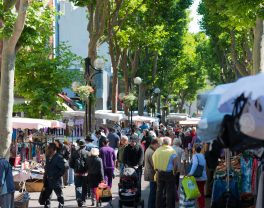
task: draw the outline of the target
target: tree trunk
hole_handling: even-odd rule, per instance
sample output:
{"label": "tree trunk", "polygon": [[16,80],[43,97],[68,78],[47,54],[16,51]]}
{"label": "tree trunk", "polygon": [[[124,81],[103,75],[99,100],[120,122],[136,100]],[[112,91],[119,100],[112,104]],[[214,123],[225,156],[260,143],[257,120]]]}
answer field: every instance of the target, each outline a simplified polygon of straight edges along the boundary
{"label": "tree trunk", "polygon": [[111,59],[113,72],[112,79],[112,97],[111,101],[112,107],[112,113],[116,113],[117,111],[117,102],[118,84],[118,70],[117,65],[118,67],[118,61],[117,57],[120,55],[116,53],[115,54],[114,45],[113,39],[110,34],[109,37],[109,51]]}
{"label": "tree trunk", "polygon": [[14,73],[15,55],[15,51],[10,51],[8,47],[8,41],[4,41],[3,44],[2,58],[1,71],[1,81],[0,98],[1,98],[0,107],[0,155],[5,157],[8,158],[9,156],[10,149],[10,145],[12,140],[12,117],[14,98]]}
{"label": "tree trunk", "polygon": [[264,21],[263,19],[258,17],[256,21],[256,25],[254,29],[254,37],[253,56],[253,74],[257,74],[259,72],[264,72],[264,28],[263,30],[264,25]]}
{"label": "tree trunk", "polygon": [[152,71],[152,80],[155,80],[156,72],[157,74],[158,62],[158,53],[156,50],[154,58],[154,63]]}
{"label": "tree trunk", "polygon": [[[88,57],[90,58],[92,65],[97,57],[97,48],[99,45],[99,41],[103,34],[105,27],[106,24],[107,0],[96,0],[96,4],[91,4],[87,7],[89,19],[87,29],[89,33],[88,53]],[[91,114],[92,119],[91,124],[91,131],[93,132],[95,129],[95,123],[96,125],[95,116],[95,105],[96,101],[90,105],[91,109],[87,109]],[[87,133],[86,125],[87,123],[86,117],[85,115],[85,120],[84,130],[85,136]],[[91,73],[92,75],[93,71],[91,68]],[[93,84],[93,80],[89,80],[92,82]]]}
{"label": "tree trunk", "polygon": [[160,109],[161,101],[161,97],[160,92],[157,96],[157,113],[160,114],[161,113]]}
{"label": "tree trunk", "polygon": [[144,84],[140,84],[139,86],[139,90],[138,103],[138,112],[139,116],[143,116],[144,112],[144,106],[145,94],[146,88]]}

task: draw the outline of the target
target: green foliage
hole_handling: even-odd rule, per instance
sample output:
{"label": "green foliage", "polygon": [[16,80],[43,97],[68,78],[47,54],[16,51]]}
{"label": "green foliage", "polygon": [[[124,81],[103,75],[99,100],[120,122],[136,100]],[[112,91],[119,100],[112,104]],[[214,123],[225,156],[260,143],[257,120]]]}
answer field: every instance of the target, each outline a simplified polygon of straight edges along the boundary
{"label": "green foliage", "polygon": [[202,1],[199,7],[199,12],[203,17],[201,22],[201,26],[204,31],[210,38],[210,44],[214,55],[220,67],[214,69],[209,77],[211,81],[215,83],[232,81],[238,77],[248,75],[252,73],[253,65],[252,51],[254,34],[253,33],[253,28],[255,24],[257,16],[262,16],[264,12],[261,12],[261,4],[263,4],[263,0],[252,0],[247,1],[241,0],[229,0],[225,1],[221,0],[202,0]]}
{"label": "green foliage", "polygon": [[62,88],[70,87],[74,80],[78,80],[80,75],[78,71],[69,69],[73,63],[79,61],[78,57],[71,53],[69,49],[66,45],[62,45],[55,50],[61,55],[54,57],[52,54],[54,48],[47,46],[38,47],[26,48],[21,49],[17,55],[16,65],[15,88],[16,95],[24,97],[28,104],[17,106],[21,110],[29,117],[36,118],[42,118],[43,116],[55,119],[63,108],[58,101],[57,95],[64,89]]}

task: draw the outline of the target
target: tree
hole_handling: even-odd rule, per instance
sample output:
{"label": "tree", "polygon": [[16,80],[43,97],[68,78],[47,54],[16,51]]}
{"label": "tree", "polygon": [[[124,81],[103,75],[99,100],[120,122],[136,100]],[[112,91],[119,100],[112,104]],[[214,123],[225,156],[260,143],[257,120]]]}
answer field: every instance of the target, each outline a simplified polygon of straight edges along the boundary
{"label": "tree", "polygon": [[[3,0],[0,3],[1,7],[0,8],[0,22],[2,23],[0,39],[2,42],[1,65],[1,74],[0,97],[0,139],[1,143],[0,148],[0,152],[3,156],[8,157],[10,148],[12,129],[12,114],[14,98],[13,97],[14,85],[14,81],[15,61],[17,49],[17,44],[22,33],[25,24],[28,4],[28,0],[19,0],[15,1]],[[13,13],[15,11],[16,15]]]}
{"label": "tree", "polygon": [[[12,117],[14,89],[14,76],[16,55],[20,48],[35,42],[39,42],[39,32],[43,30],[43,28],[47,28],[46,20],[51,14],[46,1],[30,1],[30,5],[28,0],[0,0],[0,33],[1,69],[0,104],[0,139],[1,143],[0,148],[0,152],[4,156],[8,157],[11,140],[12,126]],[[47,27],[51,28],[52,24]],[[46,33],[47,37],[50,33]]]}
{"label": "tree", "polygon": [[207,0],[203,0],[198,11],[203,15],[202,27],[210,37],[212,40],[219,58],[219,62],[222,68],[229,72],[234,71],[236,76],[238,77],[256,73],[260,71],[262,67],[260,66],[261,60],[261,46],[263,39],[263,0],[252,0],[246,2],[241,0],[230,0],[226,1],[220,0],[215,0],[211,1]]}
{"label": "tree", "polygon": [[15,93],[20,96],[24,97],[27,103],[15,106],[16,109],[25,113],[28,117],[37,118],[42,118],[55,119],[60,117],[60,112],[65,109],[58,100],[58,93],[62,92],[63,88],[71,87],[72,82],[80,79],[78,71],[70,69],[73,64],[79,61],[78,57],[71,53],[69,47],[62,45],[55,49],[58,55],[58,56],[52,55],[54,50],[51,46],[47,45],[47,46],[36,45],[29,50],[26,48],[21,49],[17,56],[16,65],[17,69],[15,79]]}
{"label": "tree", "polygon": [[[109,9],[108,4],[109,0],[69,0],[78,6],[85,7],[86,7],[88,11],[88,24],[87,29],[89,34],[88,53],[89,54],[87,54],[91,61],[91,63],[95,63],[94,62],[97,57],[97,48],[104,42],[103,37],[106,26],[107,16],[109,12]],[[91,106],[91,109],[87,109],[92,113],[92,122],[93,122],[91,126],[93,131],[95,124],[94,126],[95,118],[94,120],[95,114],[95,103],[90,103],[92,104],[87,106]],[[90,81],[92,85],[94,85],[93,80],[89,80],[89,83]],[[84,131],[87,135],[88,131],[89,130],[85,129],[84,130]],[[85,123],[87,124],[87,121],[85,116]],[[93,69],[91,69],[91,73],[93,73]]]}

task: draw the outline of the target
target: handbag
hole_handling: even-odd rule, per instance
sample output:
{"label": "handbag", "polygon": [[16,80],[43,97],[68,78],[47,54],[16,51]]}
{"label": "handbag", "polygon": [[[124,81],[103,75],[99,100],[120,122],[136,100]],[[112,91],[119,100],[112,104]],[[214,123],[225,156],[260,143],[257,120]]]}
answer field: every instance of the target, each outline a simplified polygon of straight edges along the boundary
{"label": "handbag", "polygon": [[[202,177],[204,169],[204,166],[203,166],[199,164],[199,160],[197,156],[196,154],[196,156],[198,163],[198,164],[195,171],[194,172],[192,176],[196,177],[194,178],[198,178]],[[192,163],[190,163],[187,167],[186,175],[187,174],[190,172],[190,171],[192,167]]]}
{"label": "handbag", "polygon": [[248,99],[244,97],[244,94],[240,95],[235,101],[233,110],[232,115],[225,115],[223,120],[222,123],[218,138],[217,139],[221,145],[225,148],[229,148],[233,151],[243,151],[247,149],[252,149],[258,147],[264,143],[261,141],[244,134],[240,131],[240,127],[239,120],[242,114],[244,108],[248,100]]}
{"label": "handbag", "polygon": [[39,200],[38,201],[40,205],[45,205],[46,201],[47,201],[49,196],[48,197],[46,189],[47,188],[43,187],[40,193]]}
{"label": "handbag", "polygon": [[44,181],[44,185],[40,193],[39,200],[38,201],[40,205],[45,205],[46,202],[50,196],[49,195],[47,192],[47,189],[46,188],[48,185],[46,181]]}
{"label": "handbag", "polygon": [[264,123],[264,110],[261,104],[261,100],[260,99],[253,101],[254,100],[249,100],[246,104],[244,108],[241,116],[239,121],[241,132],[244,133],[244,134],[257,139],[264,140],[264,127],[263,129]]}
{"label": "handbag", "polygon": [[195,178],[192,176],[188,177],[184,177],[182,181],[182,185],[184,190],[185,196],[186,194],[186,199],[189,200],[195,199],[200,197],[201,195],[196,182]]}

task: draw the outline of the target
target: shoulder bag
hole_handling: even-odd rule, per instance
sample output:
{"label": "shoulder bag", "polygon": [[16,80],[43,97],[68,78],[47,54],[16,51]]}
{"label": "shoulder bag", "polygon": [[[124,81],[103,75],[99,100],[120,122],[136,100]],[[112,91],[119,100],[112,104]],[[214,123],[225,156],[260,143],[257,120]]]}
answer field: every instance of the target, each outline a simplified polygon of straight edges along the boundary
{"label": "shoulder bag", "polygon": [[[192,176],[196,177],[194,178],[198,178],[202,177],[204,169],[204,166],[200,165],[199,162],[198,156],[196,154],[196,156],[198,163],[197,167]],[[187,174],[189,173],[191,169],[193,164],[191,162],[187,167],[187,172],[186,170]]]}

